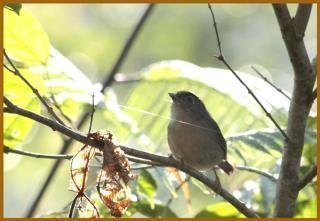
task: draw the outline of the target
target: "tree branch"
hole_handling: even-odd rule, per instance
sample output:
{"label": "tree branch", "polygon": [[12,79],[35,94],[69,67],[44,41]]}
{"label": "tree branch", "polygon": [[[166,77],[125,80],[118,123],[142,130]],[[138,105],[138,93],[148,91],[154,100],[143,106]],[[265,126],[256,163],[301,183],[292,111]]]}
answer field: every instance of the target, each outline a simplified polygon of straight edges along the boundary
{"label": "tree branch", "polygon": [[216,56],[215,57],[223,63],[232,73],[238,80],[247,90],[248,92],[254,99],[257,103],[262,109],[265,113],[266,115],[273,123],[278,129],[286,140],[288,140],[289,139],[285,132],[283,131],[277,122],[272,116],[266,109],[260,101],[255,95],[253,92],[233,69],[225,59],[222,53],[222,49],[218,31],[214,15],[213,11],[210,4],[208,2],[208,7],[210,10],[212,17],[214,25],[214,29],[217,37],[218,46],[220,55]]}
{"label": "tree branch", "polygon": [[142,164],[146,164],[152,166],[164,166],[163,164],[156,162],[148,160],[137,158],[129,156],[126,155],[126,157],[129,161]]}
{"label": "tree branch", "polygon": [[311,13],[312,5],[313,4],[299,4],[294,18],[294,22],[296,33],[300,38],[303,38],[309,19]]}
{"label": "tree branch", "polygon": [[298,187],[299,191],[303,189],[306,185],[312,181],[315,176],[316,178],[317,172],[317,166],[313,166],[306,174],[298,183]]}
{"label": "tree branch", "polygon": [[5,97],[4,96],[4,101],[7,106],[3,108],[4,112],[7,113],[11,113],[16,114],[32,119],[49,127],[53,130],[56,131],[56,130],[67,136],[79,141],[83,143],[86,143],[86,139],[83,139],[83,137],[86,138],[86,136],[77,132],[72,130],[72,129],[60,124],[55,122],[50,119],[37,114],[28,110],[19,107],[13,104],[10,100]]}
{"label": "tree branch", "polygon": [[[114,80],[114,76],[119,70],[131,48],[142,28],[145,22],[150,15],[151,10],[154,6],[153,4],[149,4],[147,8],[144,12],[142,16],[137,24],[134,28],[130,36],[126,42],[122,50],[113,67],[109,73],[102,82],[103,86],[101,92],[103,93],[107,87],[108,87],[112,84]],[[61,163],[61,160],[57,160],[51,168],[49,173],[35,199],[30,208],[27,212],[27,217],[32,217],[49,184],[54,176],[58,168]],[[84,125],[90,114],[90,112],[84,112],[79,118],[76,128],[79,129]],[[73,140],[68,138],[63,144],[59,153],[60,154],[64,154],[68,151],[71,144]]]}
{"label": "tree branch", "polygon": [[[186,165],[182,164],[176,160],[171,157],[166,157],[149,153],[134,149],[121,145],[118,146],[128,155],[135,157],[144,159],[163,164],[170,167],[174,167],[184,172],[197,179],[206,185],[222,197],[236,208],[241,213],[248,217],[257,217],[257,215],[244,204],[237,199],[226,190],[222,188],[217,185],[216,181],[210,179],[200,172]],[[7,106],[3,109],[5,113],[12,113],[20,115],[34,120],[55,130],[60,132],[65,135],[82,143],[87,144],[98,149],[102,149],[104,145],[103,143],[95,140],[87,140],[87,136],[62,125],[56,122],[27,110],[24,109],[17,106],[12,103],[5,97],[4,99]]]}
{"label": "tree branch", "polygon": [[291,217],[294,215],[295,211],[296,202],[299,191],[298,187],[299,183],[298,177],[302,152],[304,141],[304,136],[306,125],[306,121],[310,111],[311,105],[310,98],[312,95],[312,90],[315,80],[315,76],[312,71],[312,67],[302,38],[297,35],[294,23],[290,16],[288,8],[285,4],[273,4],[273,7],[282,35],[294,72],[294,85],[289,110],[287,131],[290,141],[285,140],[283,154],[279,176],[276,189],[275,209],[274,216],[277,217]]}
{"label": "tree branch", "polygon": [[114,78],[116,74],[119,70],[122,64],[131,48],[138,34],[141,30],[145,22],[152,11],[154,7],[154,4],[149,4],[144,13],[135,27],[133,31],[130,35],[125,44],[124,47],[119,56],[110,73],[111,74],[108,74],[106,79],[103,82],[103,87],[102,92],[104,92],[105,88],[107,88],[114,80]]}
{"label": "tree branch", "polygon": [[[4,145],[4,153],[8,154],[11,153],[22,155],[30,157],[48,159],[65,159],[70,160],[73,156],[74,155],[56,154],[44,154],[25,151],[14,149]],[[263,176],[269,179],[273,182],[276,182],[277,180],[273,175],[267,172],[265,172],[253,167],[243,166],[238,165],[234,166],[239,170],[246,171],[258,174]],[[150,166],[138,168],[135,169],[141,169],[148,168],[156,166],[161,167],[165,167],[166,165],[156,162],[139,158],[132,157],[130,156],[126,156],[127,159],[132,162],[149,165]],[[220,169],[217,166],[216,169]]]}

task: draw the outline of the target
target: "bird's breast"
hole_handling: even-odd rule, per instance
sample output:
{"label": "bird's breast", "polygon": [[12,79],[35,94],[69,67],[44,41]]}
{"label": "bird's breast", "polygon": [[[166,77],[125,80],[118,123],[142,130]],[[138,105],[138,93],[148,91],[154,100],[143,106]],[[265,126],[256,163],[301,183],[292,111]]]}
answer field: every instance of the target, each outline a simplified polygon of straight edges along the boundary
{"label": "bird's breast", "polygon": [[216,143],[214,138],[215,136],[214,132],[206,128],[199,125],[195,125],[190,123],[186,124],[174,121],[170,121],[168,128],[168,143],[171,150],[174,156],[180,160],[182,160],[186,163],[198,170],[206,170],[211,168],[215,165],[219,163],[223,158],[223,154],[220,147],[216,146],[219,145]]}

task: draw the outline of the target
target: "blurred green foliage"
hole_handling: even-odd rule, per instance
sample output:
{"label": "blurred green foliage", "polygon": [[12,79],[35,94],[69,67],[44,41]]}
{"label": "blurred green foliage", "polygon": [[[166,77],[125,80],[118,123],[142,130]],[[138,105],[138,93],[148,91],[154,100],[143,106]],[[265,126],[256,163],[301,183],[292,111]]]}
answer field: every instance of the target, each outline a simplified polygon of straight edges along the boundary
{"label": "blurred green foliage", "polygon": [[[220,126],[228,142],[228,157],[233,163],[255,167],[277,176],[282,152],[282,136],[235,78],[211,57],[217,50],[209,12],[206,5],[194,4],[184,5],[172,4],[159,4],[147,22],[130,54],[121,70],[127,76],[137,73],[140,81],[115,82],[104,94],[99,93],[99,83],[115,60],[126,38],[146,5],[52,4],[25,4],[19,12],[4,8],[4,47],[20,71],[42,94],[49,98],[54,96],[62,111],[74,121],[82,111],[91,105],[91,93],[95,91],[97,108],[92,130],[110,130],[119,143],[150,152],[169,154],[166,142],[166,127],[168,123],[170,101],[166,93],[184,89],[192,90],[202,99]],[[224,54],[241,77],[274,115],[282,127],[285,127],[289,102],[261,79],[253,75],[249,65],[256,64],[268,78],[272,77],[277,85],[290,91],[293,85],[287,83],[292,80],[291,67],[270,5],[261,4],[225,5],[214,6],[222,40]],[[137,199],[130,206],[126,216],[135,217],[241,217],[239,213],[219,196],[214,197],[208,189],[193,179],[189,183],[193,213],[189,213],[182,191],[176,191],[177,179],[165,168],[154,168],[146,170],[138,170],[138,179],[131,184],[132,193]],[[4,207],[6,217],[22,217],[41,185],[51,161],[17,157],[10,154],[5,156]],[[62,136],[25,118],[5,114],[4,119],[5,144],[13,148],[45,153],[56,153],[63,140]],[[263,176],[239,170],[230,176],[218,173],[225,188],[264,217],[271,216],[274,203],[275,184]],[[69,175],[69,162],[65,162],[40,206],[38,213],[45,217],[65,217],[73,194],[67,190]],[[4,69],[4,95],[16,104],[37,113],[47,114],[30,90],[18,78]],[[309,117],[301,170],[301,176],[316,162],[316,117]],[[299,195],[296,217],[316,217],[316,184],[310,183]],[[314,9],[306,34],[306,44],[310,58],[315,55],[316,25]],[[104,216],[108,217],[108,210],[99,205]],[[96,197],[93,186],[88,189],[92,197]],[[172,196],[174,201],[169,208],[166,203]],[[82,145],[73,144],[73,152]],[[200,66],[213,66],[219,68],[204,68]],[[290,5],[291,11],[296,6]]]}

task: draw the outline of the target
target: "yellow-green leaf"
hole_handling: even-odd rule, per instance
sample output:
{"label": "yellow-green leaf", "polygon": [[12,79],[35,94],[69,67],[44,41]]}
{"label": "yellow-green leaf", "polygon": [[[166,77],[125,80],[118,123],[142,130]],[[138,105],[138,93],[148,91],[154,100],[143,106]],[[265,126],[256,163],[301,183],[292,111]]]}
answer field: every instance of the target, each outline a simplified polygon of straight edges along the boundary
{"label": "yellow-green leaf", "polygon": [[[32,91],[21,79],[5,69],[4,70],[4,95],[12,102],[18,106],[29,110],[36,113],[40,113],[40,103]],[[29,132],[32,128],[34,121],[24,117],[18,115],[12,114],[4,114],[4,143],[9,146],[13,148],[18,145],[25,141],[25,139]],[[26,70],[21,70],[21,74],[42,94],[45,93],[45,86],[43,81],[41,77]]]}
{"label": "yellow-green leaf", "polygon": [[30,12],[25,9],[20,9],[20,15],[17,15],[15,12],[5,8],[4,11],[4,47],[9,55],[15,60],[29,66],[34,65],[46,64],[49,57],[50,43],[47,35],[43,29],[41,25],[37,20]]}
{"label": "yellow-green leaf", "polygon": [[157,187],[156,182],[152,176],[148,171],[144,170],[143,169],[139,175],[138,182],[139,191],[144,194],[147,198],[147,199],[150,204],[151,209],[154,209],[154,198],[156,194],[156,191]]}
{"label": "yellow-green leaf", "polygon": [[198,213],[195,217],[196,218],[211,218],[215,217],[234,218],[241,218],[245,217],[237,211],[233,206],[226,202],[221,202],[210,205],[209,205],[203,210]]}

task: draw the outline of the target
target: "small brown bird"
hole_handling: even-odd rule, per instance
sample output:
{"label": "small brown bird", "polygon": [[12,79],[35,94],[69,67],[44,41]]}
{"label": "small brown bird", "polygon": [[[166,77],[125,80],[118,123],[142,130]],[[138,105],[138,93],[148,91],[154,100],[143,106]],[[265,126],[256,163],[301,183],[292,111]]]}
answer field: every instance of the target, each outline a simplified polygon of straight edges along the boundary
{"label": "small brown bird", "polygon": [[190,92],[186,91],[180,91],[176,93],[169,93],[169,95],[172,99],[173,102],[171,108],[171,120],[168,126],[167,137],[169,146],[174,157],[186,164],[198,170],[203,171],[211,169],[217,164],[222,170],[228,174],[234,171],[231,164],[229,164],[226,158],[227,150],[226,142],[216,122],[212,118],[201,100],[197,96]]}

